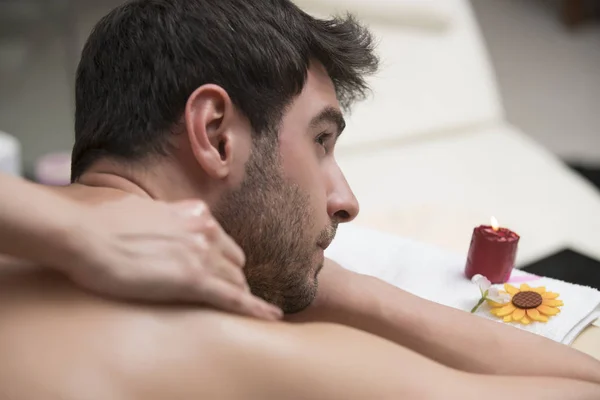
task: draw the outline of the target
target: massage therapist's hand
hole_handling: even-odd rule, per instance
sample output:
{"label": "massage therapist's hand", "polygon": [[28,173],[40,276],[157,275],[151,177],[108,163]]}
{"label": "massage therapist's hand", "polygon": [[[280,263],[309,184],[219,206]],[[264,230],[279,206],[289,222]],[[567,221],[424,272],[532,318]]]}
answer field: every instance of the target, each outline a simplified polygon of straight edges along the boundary
{"label": "massage therapist's hand", "polygon": [[244,253],[219,225],[203,202],[193,201],[170,204],[132,197],[117,201],[95,206],[89,209],[88,218],[82,226],[81,240],[86,241],[80,247],[86,251],[64,270],[75,283],[100,294],[128,299],[165,302],[178,301],[204,303],[222,310],[270,320],[277,319],[283,315],[279,309],[251,294],[243,272],[245,261]]}

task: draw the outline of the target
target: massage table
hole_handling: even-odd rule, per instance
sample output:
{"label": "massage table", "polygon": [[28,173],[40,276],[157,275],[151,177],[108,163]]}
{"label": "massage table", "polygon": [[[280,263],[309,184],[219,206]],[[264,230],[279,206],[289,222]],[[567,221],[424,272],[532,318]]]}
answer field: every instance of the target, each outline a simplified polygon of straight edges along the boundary
{"label": "massage table", "polygon": [[[357,105],[347,118],[348,124],[336,150],[338,161],[361,204],[361,211],[355,224],[431,244],[458,254],[466,255],[474,226],[488,224],[492,215],[503,225],[521,235],[516,264],[517,268],[555,252],[566,246],[600,260],[600,197],[594,188],[521,130],[507,122],[491,65],[470,4],[467,0],[296,0],[297,4],[313,14],[328,15],[332,12],[350,10],[368,24],[377,37],[382,69],[370,81],[372,91],[367,100]],[[571,345],[600,359],[600,328],[591,325]]]}

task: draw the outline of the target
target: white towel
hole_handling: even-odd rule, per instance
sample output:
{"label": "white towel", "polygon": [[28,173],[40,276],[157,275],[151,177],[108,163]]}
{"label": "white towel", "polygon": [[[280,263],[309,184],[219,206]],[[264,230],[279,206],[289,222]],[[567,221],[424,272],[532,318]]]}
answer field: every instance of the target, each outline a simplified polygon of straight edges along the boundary
{"label": "white towel", "polygon": [[[469,312],[480,298],[479,288],[463,275],[466,257],[447,252],[431,246],[376,231],[345,224],[339,228],[337,237],[327,250],[326,255],[349,270],[379,278],[393,285],[426,299]],[[600,292],[594,289],[547,278],[538,277],[515,269],[509,282],[518,287],[521,283],[526,282],[532,287],[545,286],[548,291],[560,293],[559,299],[565,303],[558,315],[550,318],[548,323],[533,322],[529,325],[509,324],[568,345],[579,335],[583,329],[600,317]],[[484,304],[475,314],[504,324],[500,319],[490,314],[488,306]]]}

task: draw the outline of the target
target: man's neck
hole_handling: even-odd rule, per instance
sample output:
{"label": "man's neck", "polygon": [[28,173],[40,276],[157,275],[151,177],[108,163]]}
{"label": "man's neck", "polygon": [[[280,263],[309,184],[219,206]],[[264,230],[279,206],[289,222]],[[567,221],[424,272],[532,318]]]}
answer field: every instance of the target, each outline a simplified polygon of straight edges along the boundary
{"label": "man's neck", "polygon": [[104,189],[114,194],[119,193],[123,195],[132,195],[165,201],[176,201],[194,198],[200,198],[207,201],[198,184],[198,177],[190,176],[176,165],[172,163],[164,162],[150,166],[136,168],[125,166],[106,160],[100,160],[82,175],[75,186],[78,186],[80,191],[86,192],[94,188],[96,192]]}
{"label": "man's neck", "polygon": [[126,177],[109,172],[90,171],[89,173],[84,174],[78,182],[79,185],[90,187],[113,189],[116,190],[142,197],[155,198],[148,190],[144,189],[144,185],[131,178]]}

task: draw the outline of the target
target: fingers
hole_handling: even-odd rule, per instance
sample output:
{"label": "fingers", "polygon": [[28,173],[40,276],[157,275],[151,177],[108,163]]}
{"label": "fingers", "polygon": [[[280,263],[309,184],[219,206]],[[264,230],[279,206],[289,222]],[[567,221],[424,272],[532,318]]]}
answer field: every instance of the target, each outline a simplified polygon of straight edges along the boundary
{"label": "fingers", "polygon": [[223,231],[223,237],[221,241],[221,246],[224,257],[225,257],[231,261],[236,265],[242,268],[245,266],[246,260],[244,252],[234,240]]}
{"label": "fingers", "polygon": [[226,258],[222,258],[218,265],[216,269],[214,267],[213,276],[222,278],[222,279],[247,292],[250,292],[249,286],[243,271],[239,265],[234,264]]}
{"label": "fingers", "polygon": [[193,252],[190,256],[190,259],[195,261],[202,260],[201,264],[203,269],[211,276],[216,276],[226,280],[235,285],[245,290],[249,290],[245,275],[242,269],[243,265],[232,262],[230,258],[224,256],[218,246],[207,242],[203,235],[195,235],[190,238],[193,244]]}
{"label": "fingers", "polygon": [[212,278],[208,278],[195,293],[192,294],[192,300],[205,302],[216,308],[242,315],[254,317],[266,320],[276,320],[281,319],[283,315],[282,311],[278,308],[253,295],[249,292],[240,290],[239,288],[221,280]]}
{"label": "fingers", "polygon": [[214,219],[205,223],[204,234],[213,249],[219,249],[223,257],[230,261],[239,268],[244,268],[246,260],[244,252],[239,246],[222,228]]}
{"label": "fingers", "polygon": [[243,267],[245,263],[245,257],[244,253],[237,243],[228,235],[210,213],[207,213],[202,216],[203,220],[196,229],[197,232],[203,234],[211,245],[220,248],[222,251],[223,255],[239,267]]}
{"label": "fingers", "polygon": [[203,201],[183,201],[175,204],[176,209],[179,215],[188,219],[189,225],[189,229],[194,233],[203,234],[211,245],[217,246],[222,249],[223,255],[237,265],[243,267],[245,263],[245,256],[242,250],[236,242],[226,233],[215,219]]}
{"label": "fingers", "polygon": [[229,235],[225,232],[217,221],[212,216],[204,222],[203,233],[212,246],[215,246],[221,249],[223,255],[239,267],[243,267],[245,263],[245,256],[242,250]]}
{"label": "fingers", "polygon": [[204,260],[204,273],[200,280],[194,279],[197,283],[190,294],[191,300],[204,302],[221,310],[268,320],[281,319],[283,314],[280,309],[252,295],[242,269],[245,264],[245,255],[240,247],[223,229],[213,216],[204,202],[200,201],[185,201],[177,204],[176,208],[177,214],[185,220],[185,229],[192,234],[196,245],[196,254]]}

